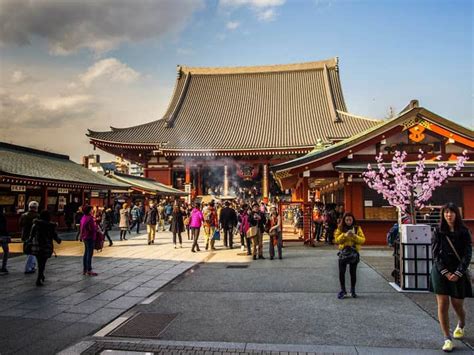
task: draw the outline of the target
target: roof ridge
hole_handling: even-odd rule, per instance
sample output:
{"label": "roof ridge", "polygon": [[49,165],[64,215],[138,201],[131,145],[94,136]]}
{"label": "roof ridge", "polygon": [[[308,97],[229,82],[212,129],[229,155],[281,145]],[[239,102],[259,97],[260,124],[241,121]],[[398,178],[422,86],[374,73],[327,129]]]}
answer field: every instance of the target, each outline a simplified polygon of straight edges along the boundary
{"label": "roof ridge", "polygon": [[46,151],[34,148],[12,144],[4,142],[0,142],[0,148],[2,148],[19,152],[29,153],[38,155],[48,157],[56,158],[70,161],[70,157],[67,155],[51,152]]}
{"label": "roof ridge", "polygon": [[[361,119],[377,122],[382,122],[383,120],[381,119],[369,117],[358,115],[353,114],[346,111],[338,110],[336,108],[336,112],[340,114],[342,114],[356,118]],[[399,115],[395,116],[398,117]]]}
{"label": "roof ridge", "polygon": [[185,74],[206,75],[240,74],[259,73],[284,72],[289,71],[316,70],[314,69],[322,70],[326,65],[329,69],[338,68],[338,57],[334,57],[326,60],[307,62],[286,64],[268,65],[248,66],[226,67],[200,67],[178,66],[178,71]]}

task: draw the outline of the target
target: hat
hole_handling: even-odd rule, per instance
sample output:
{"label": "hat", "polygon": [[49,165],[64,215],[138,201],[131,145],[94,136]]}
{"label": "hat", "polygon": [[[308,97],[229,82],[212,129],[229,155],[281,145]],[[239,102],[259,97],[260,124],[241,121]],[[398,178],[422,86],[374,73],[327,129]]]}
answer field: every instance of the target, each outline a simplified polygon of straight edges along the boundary
{"label": "hat", "polygon": [[39,203],[35,201],[30,201],[28,205],[29,209],[38,209],[39,205]]}

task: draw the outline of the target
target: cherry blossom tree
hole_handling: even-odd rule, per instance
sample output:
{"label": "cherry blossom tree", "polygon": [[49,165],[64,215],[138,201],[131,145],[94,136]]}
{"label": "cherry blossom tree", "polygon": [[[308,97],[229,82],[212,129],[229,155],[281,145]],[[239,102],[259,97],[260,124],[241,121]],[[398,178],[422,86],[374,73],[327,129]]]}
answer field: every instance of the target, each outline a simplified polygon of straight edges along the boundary
{"label": "cherry blossom tree", "polygon": [[426,169],[426,159],[422,150],[420,150],[414,172],[409,172],[405,160],[408,153],[397,151],[395,152],[390,165],[384,164],[382,153],[375,157],[377,164],[377,169],[373,169],[368,163],[367,171],[363,173],[364,180],[368,186],[376,191],[386,199],[391,206],[398,207],[404,213],[408,213],[411,217],[414,224],[415,209],[422,209],[432,196],[434,190],[443,184],[448,178],[452,176],[463,167],[465,162],[469,159],[466,150],[458,157],[454,166],[450,168],[447,162],[440,162],[441,156],[437,156],[434,160],[438,161],[436,168]]}

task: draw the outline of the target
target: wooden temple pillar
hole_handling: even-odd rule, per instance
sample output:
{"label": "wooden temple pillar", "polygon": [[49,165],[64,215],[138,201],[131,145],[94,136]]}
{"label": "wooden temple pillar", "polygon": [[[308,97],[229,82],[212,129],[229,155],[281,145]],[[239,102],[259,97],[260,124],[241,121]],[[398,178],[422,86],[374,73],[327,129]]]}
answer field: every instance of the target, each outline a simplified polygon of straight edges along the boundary
{"label": "wooden temple pillar", "polygon": [[43,197],[43,203],[41,203],[41,206],[43,206],[43,209],[46,210],[47,210],[48,204],[48,190],[47,186],[44,186]]}
{"label": "wooden temple pillar", "polygon": [[197,195],[202,195],[202,181],[201,168],[199,165],[197,168],[197,188],[196,186]]}
{"label": "wooden temple pillar", "polygon": [[269,197],[269,183],[268,168],[268,164],[263,164],[262,167],[262,193],[263,201],[264,203],[268,203]]}
{"label": "wooden temple pillar", "polygon": [[185,184],[191,184],[191,170],[188,162],[185,162]]}

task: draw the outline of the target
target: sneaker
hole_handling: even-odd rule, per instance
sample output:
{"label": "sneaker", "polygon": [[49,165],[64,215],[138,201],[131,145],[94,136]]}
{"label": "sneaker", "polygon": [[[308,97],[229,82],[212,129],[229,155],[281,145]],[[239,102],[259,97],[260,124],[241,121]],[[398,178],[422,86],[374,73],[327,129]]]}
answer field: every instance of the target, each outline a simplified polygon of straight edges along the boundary
{"label": "sneaker", "polygon": [[175,243],[174,245],[174,249],[177,249],[177,245]]}
{"label": "sneaker", "polygon": [[88,274],[86,275],[91,276],[98,276],[98,274],[94,272],[91,271],[86,273]]}
{"label": "sneaker", "polygon": [[464,328],[461,328],[458,323],[453,333],[453,338],[456,339],[463,339],[464,335]]}
{"label": "sneaker", "polygon": [[442,348],[442,350],[446,352],[450,352],[454,349],[454,345],[451,339],[446,339]]}
{"label": "sneaker", "polygon": [[343,290],[342,290],[337,294],[337,298],[340,299],[342,299],[346,296],[347,292]]}
{"label": "sneaker", "polygon": [[245,251],[245,248],[242,244],[241,249],[241,251]]}
{"label": "sneaker", "polygon": [[183,248],[183,246],[184,245],[180,244],[179,248]]}
{"label": "sneaker", "polygon": [[352,298],[357,298],[357,294],[356,294],[355,290],[351,290],[351,294]]}

